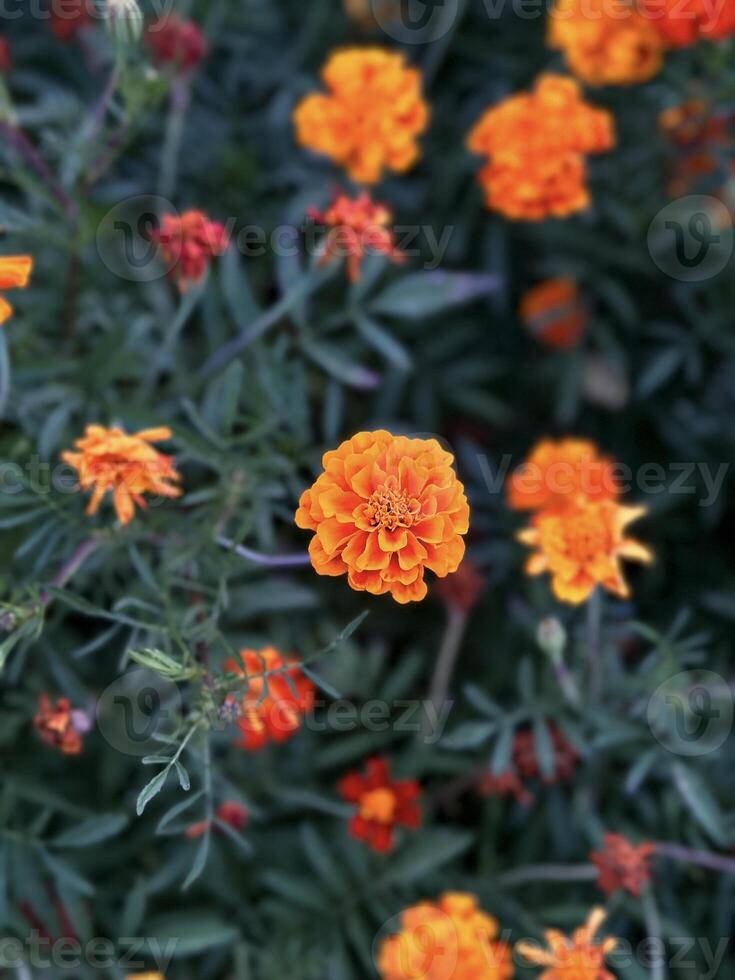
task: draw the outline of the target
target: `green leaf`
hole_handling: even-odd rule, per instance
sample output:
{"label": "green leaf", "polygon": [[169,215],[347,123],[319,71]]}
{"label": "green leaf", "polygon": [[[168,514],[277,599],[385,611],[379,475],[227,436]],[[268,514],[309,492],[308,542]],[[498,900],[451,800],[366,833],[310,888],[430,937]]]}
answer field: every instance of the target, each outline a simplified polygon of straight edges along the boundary
{"label": "green leaf", "polygon": [[148,803],[163,789],[170,769],[167,767],[160,772],[150,780],[148,784],[141,790],[137,799],[136,810],[138,816],[142,815]]}
{"label": "green leaf", "polygon": [[498,289],[499,279],[493,275],[435,270],[418,272],[404,276],[393,282],[369,304],[371,312],[413,320],[434,315],[469,303],[492,293]]}
{"label": "green leaf", "polygon": [[497,724],[493,722],[486,722],[475,721],[464,723],[441,740],[441,748],[449,750],[458,751],[477,748],[485,743],[494,733],[497,729]]}
{"label": "green leaf", "polygon": [[711,790],[699,773],[692,767],[681,762],[673,762],[672,769],[675,785],[681,797],[693,816],[702,827],[720,847],[726,847],[731,843],[726,828],[722,812]]}
{"label": "green leaf", "polygon": [[85,820],[56,836],[50,843],[56,848],[77,848],[90,846],[118,835],[128,825],[128,817],[122,814],[107,814]]}
{"label": "green leaf", "polygon": [[391,861],[389,868],[379,877],[381,887],[409,884],[420,881],[461,855],[472,845],[474,838],[472,833],[429,828],[407,843]]}
{"label": "green leaf", "polygon": [[378,375],[363,366],[348,359],[337,346],[325,342],[302,338],[300,346],[304,354],[308,357],[334,379],[352,388],[363,391],[375,389],[378,385],[380,380]]}
{"label": "green leaf", "polygon": [[227,920],[205,909],[175,912],[158,916],[146,925],[147,943],[148,949],[155,953],[163,949],[168,950],[172,958],[183,958],[193,956],[216,948],[233,945],[239,938],[239,931],[232,923],[231,919]]}

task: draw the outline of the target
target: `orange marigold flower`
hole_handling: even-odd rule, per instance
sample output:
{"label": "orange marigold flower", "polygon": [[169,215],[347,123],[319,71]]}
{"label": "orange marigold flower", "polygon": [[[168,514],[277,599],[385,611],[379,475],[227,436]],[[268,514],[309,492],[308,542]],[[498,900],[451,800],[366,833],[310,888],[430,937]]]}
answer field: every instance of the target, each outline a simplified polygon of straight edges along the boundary
{"label": "orange marigold flower", "polygon": [[190,210],[179,216],[166,214],[162,217],[160,227],[152,233],[152,240],[160,247],[164,263],[182,293],[203,280],[212,259],[223,254],[228,245],[228,235],[224,226],[220,223],[209,219],[202,211]]}
{"label": "orange marigold flower", "polygon": [[73,39],[79,31],[90,24],[92,19],[90,0],[52,0],[49,13],[50,19],[50,29],[58,40],[65,43]]}
{"label": "orange marigold flower", "polygon": [[284,656],[271,646],[261,650],[245,649],[240,651],[240,662],[230,658],[224,665],[225,671],[247,678],[246,690],[240,704],[241,711],[236,721],[242,736],[236,744],[250,751],[258,750],[270,742],[280,743],[294,735],[300,727],[302,717],[313,707],[315,690],[313,684],[300,669],[295,658]]}
{"label": "orange marigold flower", "polygon": [[544,934],[549,949],[544,949],[532,943],[519,942],[514,949],[531,964],[546,967],[538,980],[615,980],[614,976],[605,969],[604,958],[615,948],[617,940],[609,937],[601,942],[595,942],[595,937],[606,917],[605,909],[595,907],[588,917],[586,924],[575,930],[570,939],[558,930],[549,928]]}
{"label": "orange marigold flower", "polygon": [[577,345],[585,333],[589,318],[586,306],[580,295],[577,283],[566,276],[545,280],[524,293],[519,308],[520,319],[535,338],[542,343],[550,347],[560,349],[568,349]]}
{"label": "orange marigold flower", "polygon": [[335,576],[347,574],[350,587],[377,595],[388,593],[400,604],[423,599],[428,591],[423,575],[426,568],[441,577],[457,570],[464,554],[463,536],[468,531],[469,509],[464,490],[452,466],[453,458],[435,439],[408,438],[382,430],[359,433],[323,456],[324,471],[302,497],[294,519],[299,527],[316,531],[309,548],[313,566],[319,574]]}
{"label": "orange marigold flower", "polygon": [[366,842],[375,852],[384,853],[392,849],[394,842],[394,831],[397,826],[416,830],[421,825],[421,813],[419,805],[420,787],[415,780],[392,780],[390,773],[390,765],[386,759],[374,758],[367,761],[364,775],[354,771],[348,774],[339,782],[339,792],[346,801],[357,805],[357,810],[349,823],[349,832],[355,839]]}
{"label": "orange marigold flower", "polygon": [[392,212],[384,205],[373,202],[369,194],[365,191],[353,200],[343,194],[338,194],[328,209],[323,213],[313,209],[309,211],[309,218],[329,228],[320,264],[325,265],[335,258],[346,257],[348,278],[352,283],[360,279],[360,266],[366,255],[382,254],[398,263],[405,261],[405,255],[395,246],[393,230],[389,227],[393,219]]}
{"label": "orange marigold flower", "polygon": [[645,507],[625,507],[612,500],[584,502],[561,510],[542,512],[535,517],[532,526],[520,532],[518,537],[521,542],[537,549],[526,563],[526,574],[537,575],[548,571],[551,575],[552,590],[559,600],[572,604],[582,604],[599,586],[624,599],[631,594],[622,573],[621,558],[648,563],[654,559],[650,550],[635,540],[625,536],[626,527],[646,513]]}
{"label": "orange marigold flower", "polygon": [[643,888],[651,879],[651,859],[656,847],[649,841],[637,846],[632,844],[623,836],[613,833],[607,833],[603,839],[603,850],[590,854],[590,859],[599,871],[598,884],[601,890],[608,895],[623,889],[635,897],[640,897]]}
{"label": "orange marigold flower", "polygon": [[42,693],[39,697],[38,710],[33,720],[33,724],[45,744],[57,749],[64,754],[77,755],[82,751],[82,737],[89,729],[89,720],[83,711],[72,709],[69,699],[61,696],[53,703],[46,693]]}
{"label": "orange marigold flower", "polygon": [[208,54],[208,45],[201,28],[194,21],[182,19],[174,14],[169,14],[150,24],[145,31],[145,41],[151,52],[154,62],[158,65],[172,65],[179,69],[186,71],[193,69]]}
{"label": "orange marigold flower", "polygon": [[18,256],[0,256],[0,324],[4,323],[13,314],[13,308],[1,294],[6,290],[16,288],[26,288],[33,268],[33,259],[25,254]]}
{"label": "orange marigold flower", "polygon": [[585,154],[604,152],[614,146],[614,128],[611,114],[583,102],[578,84],[572,79],[546,74],[539,77],[532,93],[516,94],[485,112],[468,135],[468,147],[472,153],[488,156],[488,164],[479,172],[479,180],[484,189],[488,208],[502,213],[511,219],[540,220],[549,217],[565,217],[589,205]]}
{"label": "orange marigold flower", "polygon": [[480,909],[475,896],[463,893],[445,893],[435,902],[426,901],[406,909],[401,914],[401,931],[385,939],[379,949],[377,966],[382,980],[413,980],[420,977],[433,980],[510,980],[514,974],[511,951],[507,944],[497,939],[499,928],[497,920]]}
{"label": "orange marigold flower", "polygon": [[[234,801],[221,803],[215,814],[215,819],[231,827],[237,831],[242,830],[246,824],[249,816],[247,808],[241,804]],[[190,825],[185,832],[186,838],[195,839],[204,835],[209,827],[209,822],[205,820]]]}
{"label": "orange marigold flower", "polygon": [[11,69],[12,61],[10,47],[6,39],[0,37],[0,72],[7,72]]}
{"label": "orange marigold flower", "polygon": [[135,505],[145,509],[144,493],[173,498],[181,495],[181,490],[171,484],[181,479],[173,464],[173,458],[154,449],[151,443],[171,439],[171,430],[166,427],[147,429],[131,435],[119,428],[106,428],[99,425],[87,425],[84,436],[74,442],[77,452],[67,451],[62,454],[62,459],[78,471],[79,482],[82,489],[93,491],[86,513],[94,516],[106,492],[112,492],[114,505],[118,519],[122,525],[127,525],[134,516]]}
{"label": "orange marigold flower", "polygon": [[537,443],[523,464],[510,477],[507,487],[508,506],[517,510],[540,510],[559,509],[584,500],[616,500],[619,496],[619,487],[615,475],[615,462],[609,458],[600,455],[595,442],[574,438],[545,439]]}
{"label": "orange marigold flower", "polygon": [[691,46],[701,39],[716,41],[735,34],[735,4],[730,0],[722,0],[714,5],[707,0],[639,0],[640,9],[667,43],[675,47]]}
{"label": "orange marigold flower", "polygon": [[570,70],[584,82],[594,85],[619,85],[645,82],[655,76],[662,68],[664,45],[661,36],[631,0],[556,0],[549,19],[549,44],[563,52]]}
{"label": "orange marigold flower", "polygon": [[353,180],[363,183],[374,183],[380,180],[385,170],[401,173],[411,168],[419,156],[417,139],[426,128],[429,117],[428,108],[421,95],[421,75],[417,69],[406,66],[403,54],[376,47],[343,49],[332,54],[322,71],[322,78],[329,93],[308,94],[293,111],[297,141],[301,145],[326,156],[345,169]]}

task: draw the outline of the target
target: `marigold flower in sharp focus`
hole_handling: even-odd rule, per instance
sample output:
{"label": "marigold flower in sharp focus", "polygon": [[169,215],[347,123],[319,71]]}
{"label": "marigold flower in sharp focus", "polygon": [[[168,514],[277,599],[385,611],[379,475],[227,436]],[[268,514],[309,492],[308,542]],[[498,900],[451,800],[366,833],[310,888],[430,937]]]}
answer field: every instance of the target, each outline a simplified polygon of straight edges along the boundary
{"label": "marigold flower in sharp focus", "polygon": [[619,496],[619,487],[615,475],[615,462],[601,454],[593,441],[574,438],[557,439],[545,439],[538,442],[522,465],[511,476],[507,485],[507,497],[509,506],[516,510],[542,510],[559,509],[584,500],[616,500]]}
{"label": "marigold flower in sharp focus", "polygon": [[713,4],[706,0],[639,0],[639,6],[642,12],[668,44],[675,47],[691,46],[701,39],[717,41],[735,34],[735,4],[730,0],[721,0]]}
{"label": "marigold flower in sharp focus", "polygon": [[350,587],[377,595],[389,592],[400,604],[423,599],[428,591],[423,575],[426,568],[441,577],[457,570],[464,554],[463,536],[468,531],[469,509],[464,490],[452,467],[453,457],[435,440],[395,436],[384,430],[360,433],[323,456],[324,471],[311,488],[303,493],[294,519],[299,527],[316,531],[309,548],[313,566],[319,574],[335,576],[347,574]]}
{"label": "marigold flower in sharp focus", "polygon": [[339,194],[324,214],[312,209],[309,213],[311,219],[329,228],[326,238],[320,264],[326,264],[335,258],[346,257],[348,277],[351,282],[359,281],[361,264],[366,255],[382,254],[398,263],[405,261],[405,257],[395,245],[393,230],[389,227],[393,219],[391,211],[383,205],[373,202],[366,191],[353,200],[343,194]]}
{"label": "marigold flower in sharp focus", "polygon": [[39,697],[38,710],[33,720],[33,724],[43,742],[65,754],[78,755],[82,750],[82,735],[90,728],[84,712],[72,710],[70,700],[62,696],[53,703],[46,693],[42,693]]}
{"label": "marigold flower in sharp focus", "polygon": [[540,76],[533,91],[515,95],[489,110],[481,117],[468,136],[468,147],[472,153],[488,156],[488,164],[479,172],[479,180],[485,191],[487,208],[501,212],[511,219],[538,220],[550,217],[564,217],[588,207],[589,201],[585,155],[610,150],[614,144],[614,128],[611,113],[597,109],[583,101],[578,84],[571,79],[549,74]]}
{"label": "marigold flower in sharp focus", "polygon": [[51,31],[59,41],[65,43],[73,39],[82,29],[91,24],[92,20],[92,13],[91,0],[51,0],[49,14]]}
{"label": "marigold flower in sharp focus", "polygon": [[547,279],[525,292],[521,300],[519,311],[520,318],[531,334],[540,342],[549,347],[560,349],[568,349],[576,346],[584,335],[589,319],[587,309],[582,299],[576,282],[572,279],[564,277]]}
{"label": "marigold flower in sharp focus", "polygon": [[267,647],[259,651],[245,649],[240,651],[240,663],[231,658],[223,665],[226,672],[242,675],[248,679],[244,694],[241,698],[241,711],[236,721],[242,736],[237,744],[250,751],[258,750],[270,742],[280,743],[294,735],[300,727],[302,716],[312,709],[314,701],[314,684],[303,674],[294,658],[283,656],[274,647]]}
{"label": "marigold flower in sharp focus", "polygon": [[435,903],[426,901],[406,909],[401,913],[401,931],[385,939],[379,948],[377,966],[382,980],[484,980],[510,980],[514,974],[511,951],[507,944],[498,940],[499,926],[497,920],[480,909],[474,896],[462,893],[445,893]]}
{"label": "marigold flower in sharp focus", "polygon": [[651,879],[651,859],[655,851],[655,845],[649,842],[637,846],[632,844],[623,836],[613,833],[607,833],[603,839],[603,850],[590,854],[590,859],[599,871],[598,886],[607,895],[623,889],[635,897],[640,897],[643,888]]}
{"label": "marigold flower in sharp focus", "polygon": [[13,314],[13,309],[2,294],[5,290],[17,288],[26,288],[28,284],[33,265],[33,259],[29,256],[24,255],[20,256],[0,256],[0,324],[4,323]]}
{"label": "marigold flower in sharp focus", "polygon": [[421,76],[417,69],[406,66],[403,54],[373,47],[369,48],[348,48],[332,54],[321,73],[328,92],[308,95],[297,105],[294,114],[297,141],[301,145],[326,156],[343,168],[357,182],[374,183],[380,180],[385,170],[403,173],[413,166],[419,155],[417,139],[427,126],[430,114],[421,94]]}
{"label": "marigold flower in sharp focus", "polygon": [[84,436],[75,442],[76,452],[69,451],[62,453],[62,459],[77,470],[81,489],[93,491],[87,510],[87,515],[95,515],[106,492],[112,492],[114,506],[120,523],[126,526],[134,516],[135,505],[145,509],[144,493],[173,498],[181,495],[181,490],[171,484],[181,479],[174,467],[172,457],[158,452],[150,443],[171,439],[171,430],[166,427],[147,429],[131,435],[118,428],[107,428],[97,425],[88,425]]}
{"label": "marigold flower in sharp focus", "polygon": [[350,821],[349,830],[353,837],[368,844],[375,852],[384,853],[392,849],[394,841],[394,831],[397,826],[415,830],[421,825],[421,813],[419,805],[420,787],[415,780],[392,780],[389,766],[387,759],[374,758],[367,761],[365,775],[355,772],[349,773],[340,781],[339,792],[346,801],[357,805],[357,811]]}
{"label": "marigold flower in sharp focus", "polygon": [[648,81],[660,71],[663,61],[664,42],[649,20],[643,16],[631,0],[556,0],[549,19],[549,42],[551,47],[562,50],[571,71],[584,82],[594,85],[623,85]]}
{"label": "marigold flower in sharp focus", "polygon": [[160,227],[152,233],[151,239],[160,247],[164,263],[182,293],[186,292],[190,287],[202,281],[213,258],[222,255],[228,246],[228,236],[225,227],[220,223],[209,219],[202,211],[190,210],[179,216],[166,214],[162,217]]}
{"label": "marigold flower in sharp focus", "polygon": [[586,924],[575,930],[570,939],[558,930],[549,928],[545,933],[548,950],[531,943],[521,942],[516,945],[515,950],[530,963],[545,968],[538,980],[615,980],[614,976],[605,969],[604,960],[606,955],[616,947],[617,940],[608,938],[599,943],[595,941],[595,937],[606,916],[605,910],[596,907],[589,915]]}
{"label": "marigold flower in sharp focus", "polygon": [[626,527],[646,513],[644,507],[626,507],[609,500],[578,504],[563,510],[543,512],[536,516],[531,527],[520,532],[518,537],[521,542],[538,550],[527,560],[526,571],[531,576],[548,571],[551,575],[552,590],[559,600],[572,604],[579,604],[587,600],[598,585],[622,598],[627,598],[630,592],[622,573],[621,558],[648,563],[654,560],[650,550],[635,540],[625,536]]}
{"label": "marigold flower in sharp focus", "polygon": [[192,70],[208,53],[207,41],[199,25],[193,21],[186,21],[172,13],[150,24],[146,29],[145,40],[157,65],[172,65],[184,71]]}

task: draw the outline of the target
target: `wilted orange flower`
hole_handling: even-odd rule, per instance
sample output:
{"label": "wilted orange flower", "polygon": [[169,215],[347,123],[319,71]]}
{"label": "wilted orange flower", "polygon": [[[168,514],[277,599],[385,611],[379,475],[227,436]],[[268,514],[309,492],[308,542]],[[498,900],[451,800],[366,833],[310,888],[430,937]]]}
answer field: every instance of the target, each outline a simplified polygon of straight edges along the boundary
{"label": "wilted orange flower", "polygon": [[574,347],[581,339],[585,332],[588,322],[588,312],[575,281],[567,276],[545,280],[524,293],[519,308],[520,318],[529,331],[538,341],[552,348],[567,349]]}
{"label": "wilted orange flower", "polygon": [[570,70],[584,82],[594,85],[617,85],[638,83],[648,81],[660,71],[663,62],[664,42],[649,20],[641,14],[632,0],[556,0],[549,19],[549,44],[563,52]]}
{"label": "wilted orange flower", "polygon": [[326,156],[343,168],[358,183],[376,183],[386,170],[402,173],[412,167],[420,154],[416,139],[427,127],[429,112],[421,94],[421,76],[417,69],[406,66],[404,54],[375,47],[362,48],[346,48],[331,55],[321,74],[328,93],[309,94],[299,103],[294,112],[297,141],[301,145]]}
{"label": "wilted orange flower", "polygon": [[181,479],[173,464],[173,458],[154,449],[151,443],[171,439],[171,430],[166,427],[147,429],[131,435],[118,428],[105,428],[99,425],[87,425],[84,436],[74,442],[78,452],[67,451],[62,454],[62,459],[78,471],[79,482],[82,489],[93,491],[86,513],[94,516],[106,492],[112,492],[114,505],[120,523],[126,526],[134,516],[135,505],[145,509],[144,493],[172,498],[180,495],[182,491],[171,483]]}
{"label": "wilted orange flower", "polygon": [[208,53],[207,43],[201,28],[194,21],[184,20],[174,14],[169,14],[150,24],[146,29],[145,40],[152,53],[153,60],[159,65],[172,65],[186,71],[195,67]]}
{"label": "wilted orange flower", "polygon": [[338,194],[328,209],[323,213],[313,209],[308,213],[312,220],[329,227],[320,264],[325,265],[335,258],[346,257],[348,277],[351,282],[359,281],[361,264],[366,255],[381,254],[398,263],[403,262],[406,258],[395,245],[393,231],[390,227],[393,217],[391,211],[383,205],[373,202],[369,194],[365,191],[353,200],[343,194]]}
{"label": "wilted orange flower", "polygon": [[482,911],[473,895],[462,893],[445,893],[435,903],[426,901],[406,909],[401,913],[401,931],[385,939],[379,948],[377,966],[382,980],[414,980],[419,977],[428,980],[508,980],[514,975],[510,947],[498,940],[499,926],[496,919]]}
{"label": "wilted orange flower", "polygon": [[6,39],[0,37],[0,72],[6,72],[10,70],[12,62],[10,47]]}
{"label": "wilted orange flower", "polygon": [[220,223],[209,219],[203,212],[196,210],[189,210],[179,216],[167,214],[162,217],[160,227],[152,233],[151,239],[159,245],[164,262],[182,294],[203,279],[207,271],[212,258],[222,255],[228,246],[228,235],[224,226]]}
{"label": "wilted orange flower", "polygon": [[549,217],[564,217],[588,207],[589,201],[585,155],[611,149],[614,144],[614,128],[611,113],[597,109],[582,100],[579,87],[574,80],[545,73],[539,77],[532,92],[515,95],[485,112],[468,135],[468,147],[472,153],[488,156],[488,162],[478,175],[485,192],[487,208],[501,212],[511,219],[540,220]]}
{"label": "wilted orange flower", "polygon": [[394,841],[394,831],[397,826],[416,830],[421,824],[421,811],[419,806],[420,786],[415,780],[395,780],[391,778],[390,765],[386,759],[374,758],[367,761],[365,774],[350,772],[340,781],[339,792],[346,801],[357,805],[357,810],[350,821],[349,832],[355,839],[366,842],[376,853],[385,853],[392,849]]}
{"label": "wilted orange flower", "polygon": [[33,724],[44,743],[59,750],[64,754],[77,755],[82,752],[82,736],[90,727],[84,711],[74,711],[68,698],[60,697],[53,703],[46,693],[42,693],[39,697],[38,710],[33,720]]}
{"label": "wilted orange flower", "polygon": [[588,917],[586,924],[575,930],[570,939],[557,929],[546,930],[545,934],[548,950],[528,942],[519,942],[514,949],[531,964],[546,967],[540,976],[538,980],[615,980],[614,976],[605,969],[604,959],[616,946],[617,940],[609,937],[601,942],[595,942],[595,937],[606,917],[605,909],[595,907]]}
{"label": "wilted orange flower", "polygon": [[23,255],[21,256],[0,256],[0,324],[6,322],[13,312],[13,308],[1,294],[6,290],[17,288],[26,288],[28,284],[33,265],[31,256]]}
{"label": "wilted orange flower", "polygon": [[350,587],[377,595],[389,592],[400,604],[423,599],[428,591],[423,575],[426,568],[441,577],[457,570],[465,551],[462,537],[468,530],[469,509],[464,490],[452,466],[454,456],[442,449],[437,440],[395,436],[384,430],[357,434],[323,457],[324,470],[312,487],[303,493],[295,518],[297,526],[315,531],[309,549],[313,566],[319,574],[335,576],[347,573]]}
{"label": "wilted orange flower", "polygon": [[314,685],[302,672],[295,658],[284,656],[271,646],[258,651],[246,649],[240,651],[240,662],[230,658],[224,665],[225,671],[247,678],[247,684],[241,700],[241,711],[236,722],[241,732],[241,737],[237,744],[250,751],[258,750],[270,742],[280,743],[294,735],[300,727],[302,716],[312,709],[314,701]]}
{"label": "wilted orange flower", "polygon": [[640,897],[643,888],[651,879],[651,859],[655,851],[655,845],[649,842],[637,846],[632,844],[623,836],[613,833],[607,833],[603,839],[604,848],[600,851],[591,853],[590,859],[597,868],[599,873],[598,884],[601,890],[608,895],[623,889],[635,897]]}
{"label": "wilted orange flower", "polygon": [[552,589],[558,600],[578,605],[587,600],[598,585],[624,599],[631,594],[622,573],[621,558],[648,563],[654,559],[650,550],[635,540],[625,536],[626,527],[646,513],[645,507],[625,507],[612,500],[582,502],[563,509],[542,512],[535,517],[532,526],[518,533],[519,541],[539,550],[528,559],[525,570],[530,576],[549,571]]}
{"label": "wilted orange flower", "polygon": [[654,27],[668,44],[675,47],[691,46],[701,39],[716,41],[735,34],[735,4],[730,0],[720,0],[714,4],[707,0],[639,0],[640,9],[647,16]]}
{"label": "wilted orange flower", "polygon": [[510,477],[507,487],[508,506],[517,510],[540,510],[559,509],[584,500],[616,500],[619,496],[619,487],[615,475],[615,462],[609,458],[599,455],[598,447],[591,441],[568,437],[557,440],[544,439],[537,443],[523,464]]}
{"label": "wilted orange flower", "polygon": [[62,42],[67,42],[73,39],[79,31],[91,23],[92,19],[91,6],[91,0],[52,0],[49,13],[51,30],[57,39]]}
{"label": "wilted orange flower", "polygon": [[[246,807],[235,801],[229,801],[220,804],[215,813],[215,819],[239,832],[246,825],[248,818],[248,811]],[[205,820],[190,825],[185,832],[186,838],[195,839],[204,835],[209,827],[209,822]]]}

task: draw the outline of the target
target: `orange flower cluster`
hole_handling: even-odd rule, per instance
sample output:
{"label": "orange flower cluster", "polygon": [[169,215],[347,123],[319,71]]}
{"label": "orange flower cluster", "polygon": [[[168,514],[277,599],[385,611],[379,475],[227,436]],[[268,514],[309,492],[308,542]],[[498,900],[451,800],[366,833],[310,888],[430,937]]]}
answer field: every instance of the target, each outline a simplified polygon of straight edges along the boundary
{"label": "orange flower cluster", "polygon": [[425,568],[442,577],[457,570],[464,554],[463,536],[468,531],[469,509],[464,490],[453,468],[453,456],[441,448],[436,440],[395,436],[384,430],[357,434],[323,457],[324,470],[312,487],[303,493],[295,518],[297,526],[316,532],[308,548],[313,565],[318,574],[336,576],[347,573],[350,587],[377,595],[388,593],[400,604],[423,599],[428,591],[424,577]]}
{"label": "orange flower cluster", "polygon": [[356,840],[363,841],[377,853],[386,853],[392,849],[394,842],[394,833],[396,826],[415,830],[421,825],[421,813],[419,805],[420,787],[415,780],[395,780],[391,778],[390,765],[386,759],[374,758],[367,761],[365,775],[352,771],[339,782],[339,793],[346,801],[357,805],[357,810],[350,822],[349,832]]}
{"label": "orange flower cluster", "polygon": [[562,510],[570,505],[588,500],[617,500],[620,492],[615,473],[615,462],[608,457],[600,455],[594,441],[567,437],[558,440],[544,439],[537,443],[523,464],[512,474],[507,487],[508,504],[512,509],[538,511]]}
{"label": "orange flower cluster", "polygon": [[389,227],[393,220],[392,212],[384,205],[373,202],[369,194],[365,192],[354,199],[339,193],[328,209],[322,213],[313,209],[308,213],[311,219],[329,228],[320,264],[325,265],[336,258],[346,257],[348,278],[352,282],[359,281],[361,264],[366,255],[380,254],[397,263],[403,262],[405,257],[395,244],[393,230]]}
{"label": "orange flower cluster", "polygon": [[606,917],[605,910],[596,907],[589,915],[586,924],[575,930],[570,939],[556,929],[549,929],[545,933],[548,950],[531,943],[521,942],[516,945],[516,952],[531,964],[545,967],[538,980],[615,980],[614,976],[605,969],[604,959],[615,948],[617,941],[610,937],[598,943],[595,938]]}
{"label": "orange flower cluster", "polygon": [[549,44],[563,52],[570,70],[581,80],[591,85],[623,85],[648,81],[660,71],[663,62],[664,42],[648,18],[643,15],[632,0],[556,0],[549,19]]}
{"label": "orange flower cluster", "polygon": [[[242,830],[248,821],[248,809],[241,804],[234,801],[221,803],[215,812],[215,820],[227,825],[238,831]],[[201,837],[206,833],[210,824],[205,820],[190,825],[186,830],[185,834],[188,839],[195,839]]]}
{"label": "orange flower cluster", "polygon": [[50,19],[50,29],[58,40],[65,43],[73,39],[77,33],[92,22],[90,0],[52,0],[49,13]]}
{"label": "orange flower cluster", "polygon": [[519,309],[519,317],[529,331],[538,341],[549,347],[559,349],[568,349],[577,345],[585,333],[589,319],[587,309],[581,297],[577,283],[572,279],[564,277],[547,279],[527,291],[522,297]]}
{"label": "orange flower cluster", "polygon": [[74,442],[77,452],[67,451],[62,454],[62,459],[78,471],[79,482],[82,489],[93,491],[86,514],[94,515],[106,493],[112,492],[114,505],[118,519],[122,525],[127,525],[133,518],[136,504],[145,509],[144,493],[171,498],[179,496],[182,490],[172,484],[181,478],[174,467],[172,457],[158,452],[150,443],[171,439],[171,430],[166,427],[149,429],[130,435],[119,428],[107,428],[97,425],[87,425],[84,436]]}
{"label": "orange flower cluster", "polygon": [[33,265],[33,261],[30,256],[25,255],[21,256],[0,256],[0,326],[13,314],[13,309],[2,294],[5,290],[17,288],[26,288],[28,284]]}
{"label": "orange flower cluster", "polygon": [[239,675],[247,680],[246,692],[240,701],[240,712],[237,722],[241,735],[238,745],[250,751],[255,751],[272,742],[281,743],[296,733],[300,727],[302,717],[313,707],[315,691],[313,683],[301,671],[295,658],[284,656],[271,646],[261,650],[245,649],[240,651],[240,663],[232,658],[223,665],[226,672]]}
{"label": "orange flower cluster", "polygon": [[467,147],[475,154],[488,156],[488,164],[480,171],[479,178],[485,192],[487,207],[513,219],[540,220],[550,217],[564,217],[588,207],[589,199],[585,154],[604,152],[614,146],[614,127],[611,115],[588,104],[582,99],[579,87],[574,80],[546,73],[540,77],[531,93],[514,95],[484,114],[469,134]]}
{"label": "orange flower cluster", "polygon": [[308,95],[299,103],[294,112],[297,141],[301,145],[326,156],[345,169],[352,179],[361,183],[374,183],[380,180],[385,170],[403,173],[413,166],[419,155],[417,139],[426,128],[429,116],[428,108],[421,95],[421,78],[419,70],[406,66],[403,54],[375,48],[348,48],[332,54],[322,71],[322,77],[328,92]]}
{"label": "orange flower cluster", "polygon": [[42,693],[39,697],[38,710],[33,720],[33,724],[43,742],[65,754],[76,755],[81,753],[83,744],[82,736],[89,728],[89,722],[84,712],[72,709],[69,699],[61,696],[53,703],[46,693]]}
{"label": "orange flower cluster", "polygon": [[[735,113],[728,111],[715,112],[702,99],[690,99],[661,113],[659,120],[659,127],[676,150],[667,188],[670,197],[679,197],[692,193],[700,181],[707,177],[708,186],[718,179],[725,183],[730,174],[735,174]],[[725,196],[721,190],[717,197]]]}
{"label": "orange flower cluster", "polygon": [[514,973],[510,949],[507,944],[498,940],[499,926],[497,920],[482,911],[473,895],[462,893],[445,893],[435,902],[424,902],[406,909],[401,914],[401,931],[385,939],[379,948],[377,966],[382,980],[414,980],[419,977],[429,980],[510,980]]}
{"label": "orange flower cluster", "polygon": [[0,72],[7,72],[11,69],[12,61],[10,47],[6,39],[0,37]]}
{"label": "orange flower cluster", "polygon": [[716,41],[735,35],[735,4],[730,0],[721,0],[713,5],[707,0],[639,0],[640,8],[668,45],[675,47],[685,47],[695,44],[701,39]]}
{"label": "orange flower cluster", "polygon": [[170,14],[147,26],[145,40],[154,61],[158,65],[171,65],[180,70],[189,71],[198,65],[208,53],[207,42],[200,27],[193,21],[183,20],[174,14]]}
{"label": "orange flower cluster", "polygon": [[599,871],[598,886],[605,894],[609,895],[619,890],[624,890],[635,897],[640,897],[643,887],[651,881],[651,859],[655,851],[655,845],[649,842],[637,846],[632,844],[623,836],[610,832],[604,836],[602,850],[591,854],[590,859]]}
{"label": "orange flower cluster", "polygon": [[228,245],[228,235],[224,226],[220,223],[209,219],[202,211],[190,210],[180,215],[163,215],[159,228],[152,233],[152,239],[160,248],[164,264],[182,293],[202,281],[208,270],[210,261],[224,253]]}

